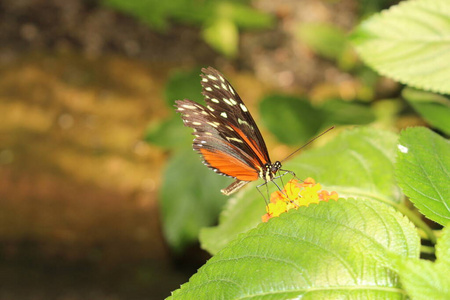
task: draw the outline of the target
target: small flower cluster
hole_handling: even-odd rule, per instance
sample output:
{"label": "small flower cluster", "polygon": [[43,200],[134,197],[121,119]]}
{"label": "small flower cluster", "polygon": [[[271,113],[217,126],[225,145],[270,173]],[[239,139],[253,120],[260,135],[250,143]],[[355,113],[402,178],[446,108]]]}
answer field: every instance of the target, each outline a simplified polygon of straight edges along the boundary
{"label": "small flower cluster", "polygon": [[270,218],[279,216],[281,213],[286,212],[291,209],[296,209],[300,206],[307,206],[312,203],[317,203],[320,201],[327,201],[331,199],[336,200],[338,199],[338,194],[334,191],[330,192],[323,190],[319,182],[317,184],[313,178],[306,178],[303,182],[293,179],[287,183],[282,191],[277,191],[271,194],[270,202],[266,208],[267,213],[262,216],[262,221],[267,222]]}

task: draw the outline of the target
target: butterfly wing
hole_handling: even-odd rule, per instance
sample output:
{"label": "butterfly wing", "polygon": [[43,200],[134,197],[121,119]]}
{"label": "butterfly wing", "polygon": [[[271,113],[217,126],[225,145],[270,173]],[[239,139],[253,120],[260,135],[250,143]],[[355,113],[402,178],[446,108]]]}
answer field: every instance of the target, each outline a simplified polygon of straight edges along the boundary
{"label": "butterfly wing", "polygon": [[193,128],[195,137],[193,144],[193,148],[202,155],[205,164],[219,174],[236,178],[243,181],[250,181],[258,179],[258,163],[251,155],[243,151],[232,143],[239,139],[235,131],[231,131],[227,126],[232,127],[226,124],[205,107],[191,100],[176,101],[177,112],[182,112],[182,118],[186,126]]}
{"label": "butterfly wing", "polygon": [[247,108],[233,88],[221,73],[211,67],[202,70],[202,78],[203,94],[207,103],[206,107],[190,100],[176,101],[177,111],[181,113],[185,125],[194,129],[195,140],[192,147],[201,154],[207,166],[220,174],[236,178],[237,180],[221,192],[228,195],[232,193],[250,181],[256,180],[261,175],[265,164],[270,163],[268,152],[261,134]]}
{"label": "butterfly wing", "polygon": [[211,67],[201,69],[204,74],[201,74],[203,91],[202,93],[205,97],[205,101],[209,110],[214,113],[217,117],[230,125],[234,129],[239,129],[239,135],[244,136],[247,143],[243,143],[235,142],[234,144],[245,152],[252,155],[255,154],[261,166],[264,166],[265,163],[270,163],[270,159],[268,153],[264,140],[252,116],[238,94],[231,85],[220,72]]}

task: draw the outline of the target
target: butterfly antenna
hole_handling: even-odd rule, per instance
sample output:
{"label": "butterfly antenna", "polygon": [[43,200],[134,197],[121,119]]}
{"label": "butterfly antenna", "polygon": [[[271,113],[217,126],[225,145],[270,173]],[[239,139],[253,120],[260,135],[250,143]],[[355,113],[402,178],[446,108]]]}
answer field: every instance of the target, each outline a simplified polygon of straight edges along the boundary
{"label": "butterfly antenna", "polygon": [[302,149],[326,133],[335,128],[335,126],[332,126],[320,134],[313,138],[296,150],[279,162],[282,162],[289,158]]}

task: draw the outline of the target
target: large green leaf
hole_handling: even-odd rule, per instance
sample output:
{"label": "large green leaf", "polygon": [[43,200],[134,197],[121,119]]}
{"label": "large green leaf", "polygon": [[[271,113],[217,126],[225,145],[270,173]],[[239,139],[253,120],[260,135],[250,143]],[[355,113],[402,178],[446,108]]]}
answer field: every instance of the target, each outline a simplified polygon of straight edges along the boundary
{"label": "large green leaf", "polygon": [[450,142],[437,134],[424,127],[416,127],[414,128],[409,128],[401,132],[397,155],[398,153],[396,168],[396,178],[405,193],[419,210],[428,218],[445,226],[450,220]]}
{"label": "large green leaf", "polygon": [[380,14],[375,15],[362,23],[353,34],[352,38],[357,51],[366,63],[383,75],[387,76],[406,84],[423,89],[444,93],[450,93],[450,0],[418,0],[416,1],[405,1]]}
{"label": "large green leaf", "polygon": [[312,106],[308,100],[292,96],[284,95],[271,95],[265,97],[260,104],[260,112],[262,120],[266,127],[283,143],[293,145],[303,143],[316,134],[323,124],[324,117],[322,112],[318,109]]}
{"label": "large green leaf", "polygon": [[436,248],[437,252],[436,253],[437,258],[435,263],[424,260],[409,258],[405,258],[399,259],[398,267],[398,271],[402,284],[412,299],[419,300],[426,300],[430,299],[437,300],[446,300],[450,299],[450,277],[448,273],[450,269],[450,227],[445,228],[442,236],[438,241]]}
{"label": "large green leaf", "polygon": [[160,193],[160,204],[162,215],[163,232],[168,242],[175,251],[180,251],[188,244],[197,240],[199,231],[201,227],[212,225],[216,220],[221,209],[227,198],[220,194],[219,190],[227,185],[230,180],[222,176],[218,176],[202,164],[198,154],[188,148],[186,151],[177,152],[169,161],[164,174],[163,183]]}
{"label": "large green leaf", "polygon": [[[295,172],[299,178],[313,177],[326,189],[330,191],[334,190],[338,192],[341,197],[360,197],[380,201],[394,206],[401,202],[402,193],[395,184],[394,177],[394,163],[396,150],[397,136],[389,132],[367,128],[359,128],[342,132],[333,140],[321,148],[306,151],[285,164],[284,168]],[[230,201],[221,215],[219,225],[215,227],[202,229],[200,236],[202,247],[212,253],[216,253],[240,233],[247,231],[261,222],[261,217],[265,212],[265,205],[261,196],[252,184]],[[290,175],[285,175],[284,183],[290,179]],[[273,190],[273,184],[268,184]]]}
{"label": "large green leaf", "polygon": [[341,199],[300,208],[275,218],[240,236],[206,263],[188,282],[175,291],[169,299],[341,299],[404,299],[405,294],[400,286],[397,275],[390,270],[389,252],[393,252],[403,257],[417,258],[419,254],[419,238],[413,225],[399,213],[387,205],[374,201],[359,199]]}
{"label": "large green leaf", "polygon": [[402,90],[402,95],[425,120],[429,124],[434,127],[440,130],[450,136],[450,100],[446,97],[436,94],[413,89],[411,88],[406,88]]}

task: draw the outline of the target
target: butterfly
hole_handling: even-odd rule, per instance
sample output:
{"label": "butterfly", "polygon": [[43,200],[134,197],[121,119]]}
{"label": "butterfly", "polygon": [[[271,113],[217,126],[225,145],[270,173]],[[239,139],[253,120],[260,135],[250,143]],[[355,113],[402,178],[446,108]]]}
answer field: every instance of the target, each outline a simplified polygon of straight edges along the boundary
{"label": "butterfly", "polygon": [[273,180],[281,169],[282,165],[280,161],[272,163],[264,140],[255,122],[248,109],[235,90],[220,72],[211,67],[202,68],[201,81],[206,107],[191,100],[177,100],[175,105],[176,111],[180,112],[185,125],[194,129],[195,138],[193,142],[193,147],[203,158],[204,164],[219,174],[235,178],[234,182],[220,192],[228,196],[252,181],[263,179],[265,184]]}
{"label": "butterfly", "polygon": [[[187,99],[175,101],[175,106],[181,114],[185,126],[193,128],[195,137],[193,147],[203,158],[204,164],[219,174],[235,178],[234,182],[220,192],[226,195],[230,195],[252,181],[262,178],[265,182],[257,187],[264,185],[288,173],[295,177],[295,173],[291,171],[282,169],[281,161],[271,162],[264,140],[252,116],[238,94],[221,73],[212,67],[202,68],[201,80],[206,106]],[[283,161],[290,157],[298,151],[309,144],[317,138],[334,128],[334,125],[315,137],[286,157]],[[283,174],[277,175],[278,172],[284,172]]]}

